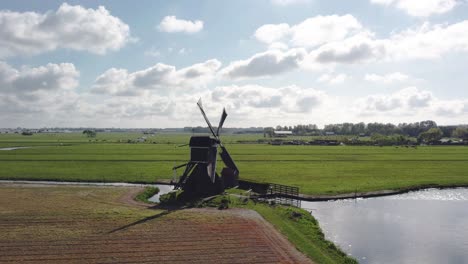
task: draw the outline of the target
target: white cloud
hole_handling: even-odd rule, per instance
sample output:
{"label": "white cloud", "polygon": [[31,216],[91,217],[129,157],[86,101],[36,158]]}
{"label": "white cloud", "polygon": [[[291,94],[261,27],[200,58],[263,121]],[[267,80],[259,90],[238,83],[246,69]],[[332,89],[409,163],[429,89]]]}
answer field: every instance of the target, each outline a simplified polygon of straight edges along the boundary
{"label": "white cloud", "polygon": [[16,69],[4,62],[0,62],[0,113],[9,113],[3,116],[16,117],[26,114],[48,113],[45,115],[52,116],[59,115],[73,109],[78,97],[74,90],[78,85],[79,72],[75,68],[73,64],[69,63],[54,64],[50,63],[44,66],[34,67],[23,66],[22,68]]}
{"label": "white cloud", "polygon": [[423,0],[425,1],[417,0],[371,0],[372,3],[379,4],[387,6],[393,5],[399,9],[400,9],[412,16],[421,17],[426,17],[435,14],[440,14],[445,13],[453,9],[460,1],[454,0]]}
{"label": "white cloud", "polygon": [[197,20],[193,21],[187,20],[179,19],[178,20],[176,16],[167,16],[163,18],[158,27],[160,31],[172,33],[178,32],[189,33],[189,34],[196,33],[202,30],[204,25],[202,20]]}
{"label": "white cloud", "polygon": [[394,34],[387,40],[385,40],[385,45],[389,59],[406,59],[404,58],[429,59],[438,58],[447,53],[452,52],[468,52],[468,19],[462,22],[451,24],[430,25],[429,23],[425,23],[419,28],[406,30],[400,33]]}
{"label": "white cloud", "polygon": [[222,70],[222,74],[230,78],[235,79],[249,78],[270,76],[293,70],[299,67],[299,65],[307,53],[302,49],[292,49],[288,51],[270,50],[265,52],[256,54],[249,59],[232,62],[227,67]]}
{"label": "white cloud", "polygon": [[272,43],[280,40],[290,34],[290,29],[289,25],[285,23],[280,23],[282,24],[266,24],[258,28],[254,34],[255,38],[260,41],[266,43]]}
{"label": "white cloud", "polygon": [[293,5],[298,4],[306,4],[311,2],[311,0],[271,0],[272,3],[276,5],[283,6]]}
{"label": "white cloud", "polygon": [[405,81],[409,79],[409,76],[400,72],[393,72],[395,73],[383,74],[385,75],[371,74],[366,74],[364,78],[367,81],[379,83],[383,83],[385,84],[397,82],[401,82]]}
{"label": "white cloud", "polygon": [[322,74],[317,80],[318,82],[332,84],[339,84],[344,83],[344,81],[349,77],[345,74],[339,74],[335,75],[329,74]]}
{"label": "white cloud", "polygon": [[239,109],[241,114],[248,115],[252,115],[258,111],[266,114],[274,110],[277,114],[294,113],[306,113],[322,105],[328,100],[328,96],[324,92],[310,88],[302,88],[295,86],[290,86],[278,88],[273,88],[257,85],[244,85],[242,86],[232,85],[226,86],[216,87],[211,94],[211,99],[216,102],[223,105],[228,105],[233,109]]}
{"label": "white cloud", "polygon": [[268,47],[269,50],[288,50],[288,46],[285,44],[281,42],[275,42],[271,43]]}
{"label": "white cloud", "polygon": [[347,64],[367,62],[385,58],[386,49],[382,42],[374,39],[372,33],[368,32],[363,32],[340,41],[329,42],[310,52],[307,60],[311,63],[327,64],[334,63]]}
{"label": "white cloud", "polygon": [[[309,18],[298,24],[291,26],[285,23],[275,24],[266,24],[260,27],[255,31],[254,35],[257,40],[269,45],[269,49],[280,49],[286,52],[288,46],[307,49],[308,54],[301,63],[304,68],[315,70],[323,70],[327,65],[363,63],[377,61],[393,61],[419,59],[432,59],[439,58],[448,53],[468,51],[468,20],[450,24],[446,23],[433,25],[427,22],[418,27],[411,28],[398,32],[393,32],[386,38],[377,38],[375,33],[366,28],[352,15],[332,15],[328,16],[317,16]],[[422,3],[426,1],[417,1]]]}
{"label": "white cloud", "polygon": [[409,88],[402,89],[392,94],[384,95],[371,95],[357,100],[356,105],[360,110],[361,114],[372,114],[384,112],[390,112],[404,114],[411,114],[420,109],[424,109],[430,106],[436,99],[430,91],[420,89],[413,87],[407,87]]}
{"label": "white cloud", "polygon": [[174,66],[160,63],[146,69],[130,73],[125,69],[121,69],[111,68],[96,78],[92,91],[93,93],[126,96],[134,96],[143,94],[146,91],[156,91],[162,94],[166,94],[176,89],[188,91],[194,88],[203,87],[215,78],[218,70],[221,66],[221,63],[215,59],[210,60],[177,70]]}
{"label": "white cloud", "polygon": [[[459,117],[468,114],[468,100],[464,99],[466,100],[444,100],[438,101],[435,105],[435,113],[440,116],[447,117]],[[463,122],[466,123],[466,121]]]}
{"label": "white cloud", "polygon": [[17,94],[24,94],[33,93],[39,91],[54,91],[62,89],[74,89],[78,84],[77,80],[79,73],[75,68],[73,64],[69,63],[54,64],[50,63],[44,66],[35,67],[29,67],[25,66],[20,69],[15,69],[6,63],[4,62],[0,62],[0,93]]}
{"label": "white cloud", "polygon": [[133,119],[135,118],[144,120],[152,116],[163,116],[167,118],[173,114],[175,109],[174,110],[175,102],[171,98],[152,94],[146,94],[148,95],[137,97],[111,97],[96,105],[91,106],[88,110],[90,115],[99,117],[103,119],[109,118],[113,118],[118,120],[122,118],[125,119]]}
{"label": "white cloud", "polygon": [[317,16],[307,19],[296,25],[290,26],[286,23],[278,24],[267,24],[262,26],[257,29],[254,35],[259,41],[270,44],[271,43],[286,40],[293,46],[300,47],[313,47],[332,41],[339,41],[361,30],[362,26],[354,16],[348,14],[341,16],[337,15],[323,16]]}
{"label": "white cloud", "polygon": [[431,25],[425,22],[421,27],[391,34],[389,38],[377,39],[374,34],[368,31],[363,31],[343,40],[330,42],[326,43],[311,51],[305,60],[304,65],[325,64],[347,64],[377,61],[397,61],[417,59],[436,59],[448,53],[459,52],[468,52],[468,20],[453,24]]}
{"label": "white cloud", "polygon": [[26,12],[22,13],[7,11],[0,11],[0,57],[4,57],[20,55],[33,55],[62,48],[82,51],[83,50],[98,54],[104,54],[108,51],[118,50],[131,40],[129,26],[116,17],[111,15],[105,7],[101,6],[96,9],[86,9],[78,5],[74,6],[64,3],[54,12],[47,12],[43,14],[32,12]]}

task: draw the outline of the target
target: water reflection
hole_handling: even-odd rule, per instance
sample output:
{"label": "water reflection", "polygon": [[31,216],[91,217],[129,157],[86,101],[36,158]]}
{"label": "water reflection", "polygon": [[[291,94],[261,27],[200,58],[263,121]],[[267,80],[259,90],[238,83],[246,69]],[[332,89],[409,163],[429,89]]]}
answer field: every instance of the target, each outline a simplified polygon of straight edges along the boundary
{"label": "water reflection", "polygon": [[311,210],[313,215],[317,218],[327,238],[337,244],[346,252],[352,255],[361,263],[468,263],[468,189],[464,188],[446,190],[438,190],[434,189],[409,193],[400,195],[375,198],[324,202],[302,202],[302,207]]}
{"label": "water reflection", "polygon": [[161,195],[165,194],[173,190],[174,188],[174,186],[172,185],[157,185],[160,191],[155,195],[148,199],[150,201],[157,203],[161,202],[160,201],[159,199]]}

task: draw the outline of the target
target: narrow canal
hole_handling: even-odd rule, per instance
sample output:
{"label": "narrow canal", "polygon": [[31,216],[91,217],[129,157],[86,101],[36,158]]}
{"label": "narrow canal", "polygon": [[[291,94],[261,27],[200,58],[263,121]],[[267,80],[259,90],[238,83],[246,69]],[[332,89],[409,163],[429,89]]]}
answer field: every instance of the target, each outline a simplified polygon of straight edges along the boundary
{"label": "narrow canal", "polygon": [[468,263],[468,187],[442,190],[436,189],[423,190],[399,195],[374,198],[345,200],[324,202],[308,202],[302,201],[302,207],[311,211],[313,216],[318,220],[327,238],[335,243],[361,263],[456,263]]}

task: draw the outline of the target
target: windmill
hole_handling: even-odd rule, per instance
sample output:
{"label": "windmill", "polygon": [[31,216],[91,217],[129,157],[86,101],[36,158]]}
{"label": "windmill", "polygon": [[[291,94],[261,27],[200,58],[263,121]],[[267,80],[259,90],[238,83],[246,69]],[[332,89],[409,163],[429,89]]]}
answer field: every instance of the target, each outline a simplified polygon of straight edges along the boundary
{"label": "windmill", "polygon": [[[213,136],[192,136],[189,143],[190,151],[190,159],[188,163],[174,167],[174,169],[185,167],[184,173],[175,185],[175,189],[182,189],[185,193],[200,196],[213,195],[223,192],[225,188],[230,188],[238,185],[238,181],[239,171],[224,145],[222,143],[220,137],[220,133],[225,120],[227,116],[225,109],[223,110],[219,124],[215,131],[207,117],[203,108],[201,98],[197,104]],[[225,166],[222,170],[219,176],[216,171],[218,148],[220,148],[219,154]]]}

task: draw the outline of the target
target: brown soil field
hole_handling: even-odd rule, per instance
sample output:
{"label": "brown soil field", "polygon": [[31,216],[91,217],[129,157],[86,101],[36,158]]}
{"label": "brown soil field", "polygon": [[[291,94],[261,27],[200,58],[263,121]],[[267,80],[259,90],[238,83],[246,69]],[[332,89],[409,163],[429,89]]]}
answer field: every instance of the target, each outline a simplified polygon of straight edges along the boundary
{"label": "brown soil field", "polygon": [[281,235],[255,211],[240,209],[219,210],[215,209],[189,209],[168,211],[155,209],[131,199],[138,189],[117,187],[43,186],[0,184],[0,263],[310,263],[311,261],[298,251]]}

